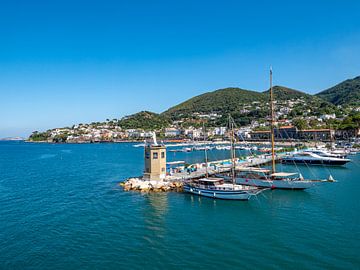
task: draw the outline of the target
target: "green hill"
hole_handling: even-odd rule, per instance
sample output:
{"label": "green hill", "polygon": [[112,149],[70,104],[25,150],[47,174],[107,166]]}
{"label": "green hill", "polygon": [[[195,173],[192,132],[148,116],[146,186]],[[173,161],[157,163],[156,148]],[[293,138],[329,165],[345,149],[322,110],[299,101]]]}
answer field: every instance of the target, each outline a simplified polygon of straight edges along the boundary
{"label": "green hill", "polygon": [[164,116],[152,112],[146,111],[142,111],[135,114],[128,116],[125,117],[120,120],[119,121],[118,125],[124,129],[138,129],[136,128],[147,130],[157,130],[166,127],[170,125],[170,120]]}
{"label": "green hill", "polygon": [[[165,111],[162,115],[166,116],[173,120],[186,119],[186,122],[193,124],[200,124],[195,120],[198,119],[197,114],[208,114],[215,113],[222,116],[216,119],[211,119],[207,121],[209,125],[217,126],[218,125],[226,125],[228,113],[232,115],[238,125],[248,125],[252,120],[265,119],[269,114],[269,90],[262,92],[263,93],[237,88],[226,88],[203,94],[190,99]],[[273,86],[274,97],[278,105],[283,104],[286,108],[288,99],[296,101],[291,112],[291,117],[302,116],[305,111],[313,111],[314,108],[318,108],[318,113],[313,112],[313,114],[318,114],[334,112],[334,105],[312,95],[293,89],[281,86]]]}
{"label": "green hill", "polygon": [[205,114],[213,113],[224,114],[233,113],[242,109],[244,104],[248,104],[257,101],[265,101],[264,95],[258,92],[236,88],[226,88],[203,94],[192,98],[186,101],[167,110],[162,115],[168,116],[174,119],[189,117],[194,113],[198,113]]}
{"label": "green hill", "polygon": [[[288,100],[302,98],[306,100],[313,100],[314,98],[314,96],[305,93],[301,91],[289,88],[282,86],[274,86],[273,89],[274,94],[274,98],[277,100]],[[269,91],[271,90],[266,90],[268,91],[263,92],[264,95],[269,96]]]}
{"label": "green hill", "polygon": [[[207,114],[211,113],[226,114],[233,114],[244,109],[244,106],[248,106],[260,102],[263,106],[269,99],[269,90],[262,92],[262,93],[254,91],[237,88],[225,88],[206,93],[192,98],[173,107],[172,107],[162,114],[168,116],[174,119],[181,117],[186,117],[196,113]],[[274,86],[273,89],[274,93],[274,97],[277,101],[281,101],[302,98],[308,101],[320,101],[320,99],[304,92],[281,86]]]}
{"label": "green hill", "polygon": [[360,105],[360,76],[350,79],[346,80],[328,89],[316,94],[316,96],[321,98],[336,105]]}

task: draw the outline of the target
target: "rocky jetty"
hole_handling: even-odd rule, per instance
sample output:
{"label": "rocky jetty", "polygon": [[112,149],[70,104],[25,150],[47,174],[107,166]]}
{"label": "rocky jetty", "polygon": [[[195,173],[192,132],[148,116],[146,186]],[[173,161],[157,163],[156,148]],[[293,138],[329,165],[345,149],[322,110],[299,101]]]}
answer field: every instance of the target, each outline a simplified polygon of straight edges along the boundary
{"label": "rocky jetty", "polygon": [[167,181],[159,180],[161,181],[152,180],[148,180],[141,178],[130,178],[125,181],[119,184],[123,187],[125,191],[130,191],[153,192],[179,191],[182,191],[183,183],[178,181]]}

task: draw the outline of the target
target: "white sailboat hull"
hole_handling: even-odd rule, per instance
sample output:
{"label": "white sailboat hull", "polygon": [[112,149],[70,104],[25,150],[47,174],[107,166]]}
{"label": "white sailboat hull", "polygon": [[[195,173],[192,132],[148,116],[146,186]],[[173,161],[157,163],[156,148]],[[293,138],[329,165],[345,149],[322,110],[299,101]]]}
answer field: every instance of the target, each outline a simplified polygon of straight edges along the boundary
{"label": "white sailboat hull", "polygon": [[261,187],[276,189],[286,189],[299,190],[306,189],[314,185],[314,181],[300,180],[270,180],[256,179],[236,178],[236,183],[245,185]]}

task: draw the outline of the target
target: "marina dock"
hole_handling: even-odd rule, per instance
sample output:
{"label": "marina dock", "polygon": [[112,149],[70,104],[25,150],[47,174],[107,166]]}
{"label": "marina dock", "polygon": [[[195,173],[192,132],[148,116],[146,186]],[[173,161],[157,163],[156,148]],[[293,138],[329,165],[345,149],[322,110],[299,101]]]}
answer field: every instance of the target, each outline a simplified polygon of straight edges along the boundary
{"label": "marina dock", "polygon": [[[206,168],[204,163],[197,164],[192,164],[188,166],[190,168],[200,166],[202,167],[194,171],[185,171],[174,173],[170,175],[166,175],[165,180],[168,181],[185,181],[200,178],[206,176]],[[271,155],[263,155],[259,157],[247,157],[246,160],[242,160],[238,159],[236,163],[236,170],[239,170],[251,167],[263,166],[269,164],[272,160]],[[215,174],[222,173],[230,172],[231,168],[231,162],[230,158],[225,160],[220,160],[208,162],[212,165],[207,172],[210,176]],[[276,161],[280,161],[281,159],[286,153],[276,154]]]}
{"label": "marina dock", "polygon": [[[264,166],[272,161],[272,156],[268,154],[256,155],[250,155],[245,157],[230,159],[211,161],[207,163],[197,163],[185,166],[185,161],[177,161],[167,162],[166,155],[166,146],[157,144],[156,142],[156,138],[154,138],[154,143],[146,145],[144,159],[145,162],[144,175],[139,177],[132,177],[121,183],[124,187],[125,190],[152,191],[161,191],[180,190],[185,182],[207,176],[213,176],[220,173],[226,173],[231,171],[233,160],[235,163],[235,170],[244,170],[250,167]],[[281,158],[289,152],[285,152],[283,153],[278,153],[275,158],[278,162]]]}

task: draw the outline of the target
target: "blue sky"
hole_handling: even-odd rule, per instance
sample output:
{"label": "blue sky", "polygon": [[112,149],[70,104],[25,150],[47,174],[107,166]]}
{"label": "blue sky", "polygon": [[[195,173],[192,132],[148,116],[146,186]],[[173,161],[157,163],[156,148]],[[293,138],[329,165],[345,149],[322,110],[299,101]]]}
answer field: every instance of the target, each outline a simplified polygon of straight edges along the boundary
{"label": "blue sky", "polygon": [[268,87],[268,68],[272,64],[274,72],[274,83],[314,93],[327,88],[343,80],[360,75],[360,1],[305,1],[186,1],[88,1],[15,1],[0,2],[0,137],[20,135],[27,136],[31,131],[120,117],[142,110],[160,112],[195,95],[221,88],[232,86],[261,91]]}

